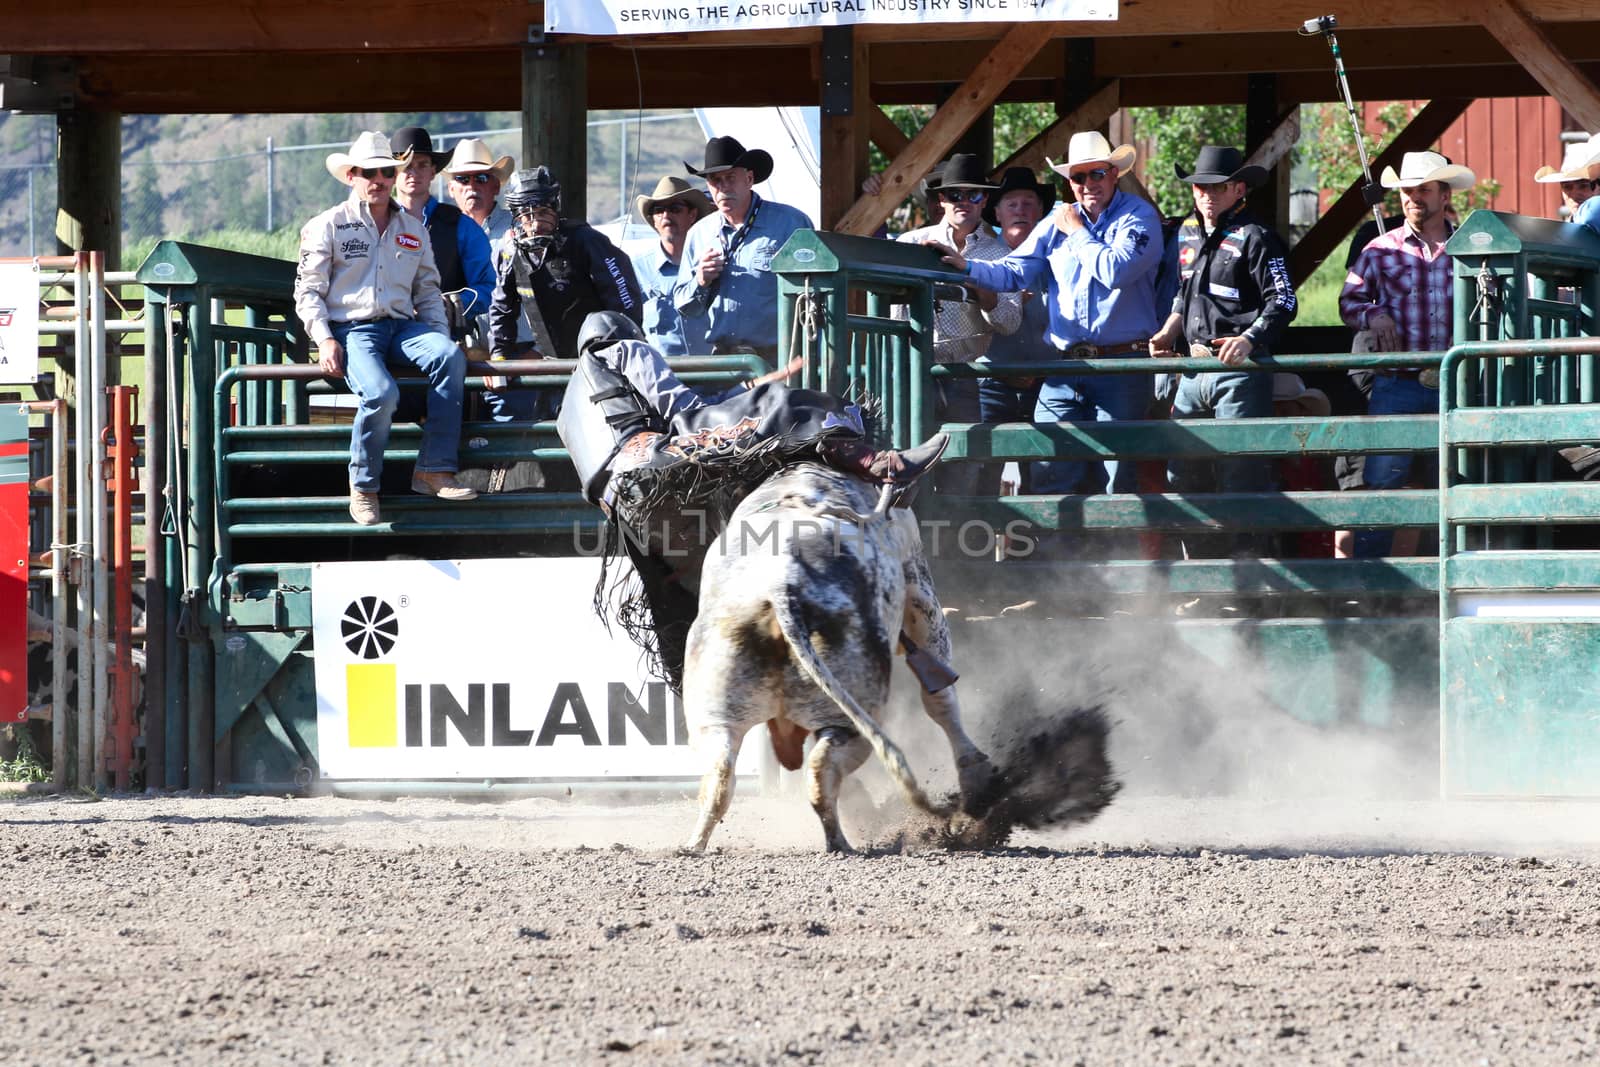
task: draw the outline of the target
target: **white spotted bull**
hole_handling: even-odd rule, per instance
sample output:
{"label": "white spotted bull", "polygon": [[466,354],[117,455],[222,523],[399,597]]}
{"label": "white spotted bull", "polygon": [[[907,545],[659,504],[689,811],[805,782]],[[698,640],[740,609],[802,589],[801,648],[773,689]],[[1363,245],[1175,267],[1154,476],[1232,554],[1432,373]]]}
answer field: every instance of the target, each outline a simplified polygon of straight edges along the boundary
{"label": "white spotted bull", "polygon": [[[731,802],[735,760],[750,728],[767,723],[781,763],[797,770],[804,735],[816,735],[807,765],[808,792],[830,852],[851,850],[840,826],[837,803],[841,782],[874,751],[914,805],[941,816],[924,793],[899,748],[882,730],[877,717],[887,700],[897,647],[920,648],[947,662],[952,645],[911,511],[899,508],[874,517],[876,489],[856,477],[805,462],[777,473],[741,503],[705,558],[699,594],[699,613],[689,633],[684,674],[685,715],[697,749],[710,761],[701,783],[699,821],[684,850],[700,853]],[[931,692],[922,686],[922,706],[948,739],[958,770],[963,808],[972,813],[993,783],[991,763],[964,732],[953,684]]]}

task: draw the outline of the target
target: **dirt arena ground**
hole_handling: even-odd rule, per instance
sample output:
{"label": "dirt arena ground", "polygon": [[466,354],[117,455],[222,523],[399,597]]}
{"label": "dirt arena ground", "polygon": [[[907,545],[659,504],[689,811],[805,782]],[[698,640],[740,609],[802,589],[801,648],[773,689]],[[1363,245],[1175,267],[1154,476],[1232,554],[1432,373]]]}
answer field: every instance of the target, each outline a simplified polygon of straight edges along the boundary
{"label": "dirt arena ground", "polygon": [[1307,1063],[1525,1064],[1591,1062],[1600,1054],[1600,862],[1594,806],[1405,803],[1281,804],[1123,797],[1095,823],[1066,833],[1023,835],[1005,852],[822,857],[816,823],[800,798],[739,796],[706,857],[680,858],[669,847],[688,832],[692,801],[608,807],[552,798],[493,804],[427,799],[0,798],[0,1063],[1045,1063],[1082,1064]]}

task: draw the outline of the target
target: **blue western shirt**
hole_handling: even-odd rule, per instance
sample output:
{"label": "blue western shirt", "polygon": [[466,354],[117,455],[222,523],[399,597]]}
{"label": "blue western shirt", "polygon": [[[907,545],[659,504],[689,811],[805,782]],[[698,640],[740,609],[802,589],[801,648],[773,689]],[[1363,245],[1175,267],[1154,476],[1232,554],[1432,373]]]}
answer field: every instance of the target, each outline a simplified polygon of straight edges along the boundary
{"label": "blue western shirt", "polygon": [[664,249],[659,245],[631,257],[644,296],[644,312],[643,327],[647,340],[664,356],[700,355],[709,354],[712,347],[706,336],[708,321],[706,316],[684,319],[673,301],[673,295],[680,271],[679,263],[668,258]]}
{"label": "blue western shirt", "polygon": [[1084,220],[1084,226],[1069,236],[1056,227],[1053,213],[1042,220],[1025,241],[1006,258],[990,262],[968,260],[968,274],[980,285],[1000,292],[1027,288],[1046,295],[1049,318],[1047,338],[1059,350],[1080,342],[1107,345],[1146,339],[1157,332],[1164,318],[1158,318],[1154,287],[1164,251],[1159,216],[1148,202],[1118,190],[1097,221]]}
{"label": "blue western shirt", "polygon": [[[486,313],[492,301],[496,280],[490,244],[481,227],[464,212],[457,227],[457,246],[461,264],[469,292],[462,293],[462,304],[468,316],[474,317]],[[434,210],[440,203],[436,197],[430,196],[422,209],[424,226],[430,220]]]}
{"label": "blue western shirt", "polygon": [[700,220],[689,230],[672,299],[687,325],[697,318],[705,322],[705,337],[713,345],[772,348],[777,346],[777,279],[770,262],[794,231],[812,226],[806,214],[786,204],[766,201],[754,193],[750,210],[756,214],[752,224],[725,266],[710,295],[698,285],[695,266],[706,249],[714,244],[728,245],[739,228],[728,224],[719,211]]}

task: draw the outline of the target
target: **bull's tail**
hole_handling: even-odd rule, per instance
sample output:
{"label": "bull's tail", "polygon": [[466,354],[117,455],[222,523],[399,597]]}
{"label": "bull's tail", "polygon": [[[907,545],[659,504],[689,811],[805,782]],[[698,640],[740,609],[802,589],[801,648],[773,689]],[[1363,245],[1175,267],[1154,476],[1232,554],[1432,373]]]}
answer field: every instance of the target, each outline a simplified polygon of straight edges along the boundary
{"label": "bull's tail", "polygon": [[858,733],[868,740],[877,756],[911,803],[924,812],[939,814],[919,785],[904,755],[870,714],[859,705],[817,654],[811,643],[808,629],[799,619],[792,594],[787,592],[771,600],[775,617],[795,659],[812,682],[842,710]]}

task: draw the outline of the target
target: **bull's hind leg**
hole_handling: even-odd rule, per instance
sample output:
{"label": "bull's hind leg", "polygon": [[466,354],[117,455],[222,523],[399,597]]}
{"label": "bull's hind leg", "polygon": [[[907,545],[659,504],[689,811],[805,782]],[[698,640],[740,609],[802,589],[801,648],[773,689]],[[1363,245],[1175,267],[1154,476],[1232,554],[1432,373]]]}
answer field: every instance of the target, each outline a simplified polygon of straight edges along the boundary
{"label": "bull's hind leg", "polygon": [[686,853],[698,854],[703,852],[714,829],[725,815],[730,805],[735,783],[735,766],[742,739],[742,732],[726,727],[702,728],[698,741],[698,747],[710,760],[710,765],[702,777],[699,794],[700,814],[695,830],[681,850]]}
{"label": "bull's hind leg", "polygon": [[827,852],[853,852],[840,826],[838,807],[840,787],[846,776],[859,768],[870,756],[871,746],[865,739],[852,731],[836,727],[827,727],[818,731],[808,764],[808,787],[810,803],[822,824]]}
{"label": "bull's hind leg", "polygon": [[[962,725],[959,702],[954,684],[930,694],[919,686],[919,695],[926,714],[937,724],[946,736],[956,764],[963,811],[978,817],[992,805],[999,784],[997,772],[989,758],[972,740]],[[952,664],[952,643],[949,629],[925,561],[919,556],[905,565],[906,592],[903,629],[915,644],[948,664]]]}

